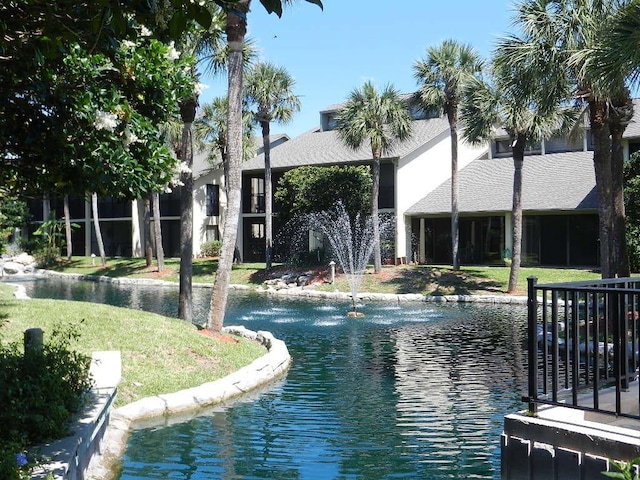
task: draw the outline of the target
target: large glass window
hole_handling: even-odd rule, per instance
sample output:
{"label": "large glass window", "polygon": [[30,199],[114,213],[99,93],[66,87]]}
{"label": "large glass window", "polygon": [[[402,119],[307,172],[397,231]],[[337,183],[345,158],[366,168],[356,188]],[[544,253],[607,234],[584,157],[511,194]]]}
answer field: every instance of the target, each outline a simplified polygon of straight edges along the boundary
{"label": "large glass window", "polygon": [[390,163],[386,164],[381,164],[380,173],[380,180],[378,204],[379,208],[385,208],[389,209],[394,208],[395,200],[395,186],[394,184],[395,168],[393,164]]}
{"label": "large glass window", "polygon": [[131,217],[131,201],[126,200],[122,200],[106,197],[98,197],[98,212],[100,218],[124,218]]}
{"label": "large glass window", "polygon": [[251,180],[251,204],[250,213],[265,213],[265,186],[264,179],[259,177],[252,177]]}
{"label": "large glass window", "polygon": [[219,216],[219,185],[207,184],[206,187],[206,216]]}

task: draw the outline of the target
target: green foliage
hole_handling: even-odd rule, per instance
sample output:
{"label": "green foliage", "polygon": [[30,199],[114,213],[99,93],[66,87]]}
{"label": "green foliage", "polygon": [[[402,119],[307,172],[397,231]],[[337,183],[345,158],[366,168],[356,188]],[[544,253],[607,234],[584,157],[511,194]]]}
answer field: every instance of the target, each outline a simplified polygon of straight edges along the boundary
{"label": "green foliage", "polygon": [[[176,51],[172,43],[167,44],[148,36],[148,28],[133,24],[127,26],[130,30],[104,45],[93,42],[83,43],[82,26],[73,24],[73,29],[80,35],[72,41],[62,36],[55,55],[43,56],[39,65],[27,67],[20,62],[31,62],[19,51],[7,66],[11,73],[1,80],[3,89],[11,100],[0,106],[0,164],[0,184],[19,193],[40,193],[48,191],[79,192],[89,191],[116,197],[135,198],[155,189],[162,188],[172,178],[176,163],[158,132],[158,125],[177,115],[179,100],[196,95],[196,79],[192,72],[193,58]],[[70,10],[80,17],[84,12],[84,5]],[[105,18],[105,11],[94,18]],[[31,48],[21,47],[32,55]]]}
{"label": "green foliage", "polygon": [[626,223],[626,234],[629,259],[631,271],[636,272],[640,271],[640,153],[636,152],[624,166],[624,188]]}
{"label": "green foliage", "polygon": [[201,245],[201,257],[215,257],[219,256],[221,248],[222,242],[218,240],[207,242]]}
{"label": "green foliage", "polygon": [[[49,219],[45,221],[34,231],[33,235],[40,238],[33,250],[33,254],[37,262],[40,267],[48,267],[54,264],[60,255],[65,242],[64,225],[64,221],[56,219],[55,212],[51,212]],[[72,227],[78,228],[78,224],[72,224]]]}
{"label": "green foliage", "polygon": [[328,167],[300,167],[287,171],[281,178],[276,187],[274,197],[279,204],[278,217],[283,224],[300,215],[331,209],[338,201],[342,202],[350,217],[354,218],[359,213],[369,212],[371,205],[371,195],[372,181],[369,166],[330,166]]}
{"label": "green foliage", "polygon": [[636,472],[636,466],[640,464],[640,458],[636,458],[628,462],[622,461],[610,461],[611,465],[619,471],[617,472],[602,472],[603,475],[610,478],[614,478],[624,480],[639,480],[640,476]]}
{"label": "green foliage", "polygon": [[61,438],[67,434],[69,422],[73,414],[83,406],[86,393],[91,389],[91,380],[89,376],[90,357],[71,350],[68,345],[79,337],[78,326],[70,326],[65,330],[59,327],[53,329],[49,341],[44,344],[42,350],[28,350],[23,353],[18,343],[0,344],[0,384],[4,386],[0,391],[0,424],[4,427],[0,431],[0,478],[13,479],[30,478],[24,475],[33,464],[33,459],[29,460],[21,455],[27,447],[50,439]]}
{"label": "green foliage", "polygon": [[26,203],[12,196],[0,196],[0,253],[2,253],[6,245],[16,241],[12,237],[15,229],[25,227],[28,223],[30,217]]}

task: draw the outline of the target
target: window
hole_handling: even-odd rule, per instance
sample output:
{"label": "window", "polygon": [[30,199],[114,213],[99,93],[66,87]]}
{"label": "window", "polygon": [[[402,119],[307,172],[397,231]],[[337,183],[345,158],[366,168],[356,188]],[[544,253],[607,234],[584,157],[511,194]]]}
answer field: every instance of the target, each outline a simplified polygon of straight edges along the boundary
{"label": "window", "polygon": [[552,138],[545,140],[545,153],[558,153],[574,151],[583,151],[583,139],[580,135],[572,138],[554,136]]}
{"label": "window", "polygon": [[[498,139],[493,142],[492,151],[494,157],[504,157],[511,156],[513,151],[512,146],[512,141],[509,139]],[[541,144],[539,142],[533,145],[527,145],[525,148],[525,154],[541,153]]]}
{"label": "window", "polygon": [[206,187],[206,216],[219,216],[219,185],[207,184]]}
{"label": "window", "polygon": [[250,213],[265,213],[265,194],[264,190],[265,186],[264,179],[259,177],[252,177],[251,180],[251,206]]}

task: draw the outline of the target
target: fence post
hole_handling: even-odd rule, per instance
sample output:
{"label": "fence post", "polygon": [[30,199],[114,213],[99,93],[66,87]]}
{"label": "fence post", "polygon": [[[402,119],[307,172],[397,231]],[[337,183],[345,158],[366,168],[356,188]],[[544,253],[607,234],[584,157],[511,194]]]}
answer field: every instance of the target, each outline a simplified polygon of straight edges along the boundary
{"label": "fence post", "polygon": [[538,381],[537,369],[538,365],[537,358],[537,302],[536,289],[537,277],[533,276],[527,278],[528,286],[528,299],[527,303],[528,309],[528,398],[528,414],[533,415],[537,414],[537,397],[538,393],[537,389]]}
{"label": "fence post", "polygon": [[40,328],[31,328],[24,331],[24,349],[25,353],[30,352],[36,353],[37,352],[41,352],[43,347],[43,330]]}

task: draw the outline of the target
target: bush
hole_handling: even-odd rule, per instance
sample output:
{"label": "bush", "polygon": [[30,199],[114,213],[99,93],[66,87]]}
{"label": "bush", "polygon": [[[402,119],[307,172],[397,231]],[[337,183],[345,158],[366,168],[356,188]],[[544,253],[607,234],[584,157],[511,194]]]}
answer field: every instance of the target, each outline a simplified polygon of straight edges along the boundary
{"label": "bush", "polygon": [[[77,327],[72,327],[65,332],[59,328],[54,329],[50,337],[50,341],[45,343],[41,351],[31,350],[23,353],[18,343],[0,345],[0,383],[3,387],[0,391],[0,476],[1,479],[26,478],[20,476],[26,465],[20,465],[20,458],[16,457],[28,447],[52,439],[64,437],[67,433],[72,415],[80,410],[91,387],[91,380],[89,376],[90,357],[68,349],[71,341],[79,337]],[[29,463],[33,466],[33,458]]]}
{"label": "bush", "polygon": [[222,241],[216,240],[204,243],[201,248],[201,257],[218,257],[220,254]]}
{"label": "bush", "polygon": [[39,268],[46,268],[51,267],[55,265],[59,257],[61,252],[59,247],[47,245],[43,245],[33,251],[33,256]]}

